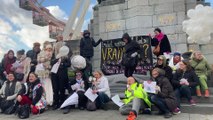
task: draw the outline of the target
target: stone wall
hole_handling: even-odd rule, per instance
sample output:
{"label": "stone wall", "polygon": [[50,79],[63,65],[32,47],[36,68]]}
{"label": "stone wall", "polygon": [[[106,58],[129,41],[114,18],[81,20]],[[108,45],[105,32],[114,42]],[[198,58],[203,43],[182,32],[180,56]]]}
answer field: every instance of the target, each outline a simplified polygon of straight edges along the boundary
{"label": "stone wall", "polygon": [[[104,40],[117,38],[121,37],[123,33],[128,32],[132,36],[153,34],[153,30],[157,27],[161,28],[164,33],[167,34],[172,46],[172,51],[178,51],[183,52],[188,51],[189,46],[186,41],[187,35],[182,30],[182,22],[187,18],[186,14],[188,10],[193,8],[199,3],[205,4],[205,1],[189,0],[125,0],[125,2],[122,1],[117,4],[111,4],[111,2],[107,3],[107,0],[102,4],[98,5],[94,7],[94,16],[92,22],[90,26],[92,34],[97,41],[100,37]],[[100,45],[95,49],[94,64],[94,69],[100,69],[100,59],[101,55],[100,50]],[[203,45],[198,48],[202,50],[209,60],[213,57],[213,48],[208,45]],[[208,61],[211,62],[213,61]]]}

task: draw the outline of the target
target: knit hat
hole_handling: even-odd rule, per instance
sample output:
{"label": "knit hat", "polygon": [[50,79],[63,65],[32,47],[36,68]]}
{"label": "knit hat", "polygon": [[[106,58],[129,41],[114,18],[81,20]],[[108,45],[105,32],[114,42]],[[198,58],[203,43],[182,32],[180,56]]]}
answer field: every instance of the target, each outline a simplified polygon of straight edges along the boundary
{"label": "knit hat", "polygon": [[181,56],[181,53],[177,52],[174,52],[173,56]]}

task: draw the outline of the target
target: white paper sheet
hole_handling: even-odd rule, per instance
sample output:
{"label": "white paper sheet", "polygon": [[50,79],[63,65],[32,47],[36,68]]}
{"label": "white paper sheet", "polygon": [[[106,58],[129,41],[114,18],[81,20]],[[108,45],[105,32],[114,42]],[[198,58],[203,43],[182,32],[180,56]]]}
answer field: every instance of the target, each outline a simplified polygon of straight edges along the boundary
{"label": "white paper sheet", "polygon": [[116,95],[111,98],[114,103],[120,107],[123,105],[124,105],[124,104],[120,98],[119,95]]}
{"label": "white paper sheet", "polygon": [[61,106],[60,108],[63,108],[67,106],[72,105],[78,104],[78,97],[79,97],[77,93],[76,92],[74,93],[68,98],[67,98]]}
{"label": "white paper sheet", "polygon": [[90,89],[89,87],[88,89],[84,94],[85,96],[93,102],[95,101],[95,99],[99,96],[97,94],[93,94],[92,91],[91,87]]}
{"label": "white paper sheet", "polygon": [[58,71],[61,61],[58,61],[58,62],[54,64],[51,70],[51,72],[56,74]]}
{"label": "white paper sheet", "polygon": [[148,93],[154,93],[155,95],[156,91],[155,89],[156,85],[156,82],[154,81],[149,82],[145,81],[144,82],[143,86],[144,84],[144,90]]}

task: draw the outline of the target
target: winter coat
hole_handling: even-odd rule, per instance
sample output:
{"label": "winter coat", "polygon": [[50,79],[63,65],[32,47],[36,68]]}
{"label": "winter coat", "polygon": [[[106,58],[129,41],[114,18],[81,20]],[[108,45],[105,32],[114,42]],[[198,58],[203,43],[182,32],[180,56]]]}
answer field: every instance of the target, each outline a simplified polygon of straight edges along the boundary
{"label": "winter coat", "polygon": [[29,50],[26,55],[27,57],[31,58],[31,64],[35,64],[32,66],[31,65],[30,72],[34,72],[37,64],[37,55],[40,53],[37,53],[33,50]]}
{"label": "winter coat", "polygon": [[170,82],[172,80],[173,76],[172,70],[170,66],[167,65],[167,61],[165,57],[166,56],[161,55],[160,57],[164,58],[163,59],[163,65],[156,65],[155,68],[159,68],[165,71],[166,75],[165,73],[165,78],[166,76],[169,80]]}
{"label": "winter coat", "polygon": [[136,52],[139,54],[140,50],[140,45],[135,41],[133,41],[127,33],[125,33],[122,38],[127,38],[128,41],[124,47],[125,47],[125,51],[122,59],[122,64],[127,67],[136,67],[136,66],[138,62],[138,55],[133,58],[132,59],[131,55]]}
{"label": "winter coat", "polygon": [[201,61],[194,59],[196,58],[193,58],[190,63],[193,68],[194,68],[195,72],[198,76],[203,75],[207,76],[208,75],[210,74],[211,70],[211,68],[206,59],[204,57]]}
{"label": "winter coat", "polygon": [[189,83],[189,87],[191,88],[191,92],[194,93],[197,85],[199,84],[199,79],[193,70],[188,70],[184,72],[180,70],[176,70],[178,71],[174,74],[172,81],[172,83],[175,89],[179,88],[183,85],[180,85],[180,80],[183,78],[187,79],[187,80]]}
{"label": "winter coat", "polygon": [[21,95],[25,95],[29,97],[32,101],[32,105],[38,107],[38,109],[42,109],[46,107],[46,101],[44,95],[44,90],[41,84],[39,79],[38,78],[35,82],[31,83],[32,82],[27,82],[24,88],[23,86],[22,89],[19,94]]}
{"label": "winter coat", "polygon": [[[71,63],[70,59],[65,57],[66,58],[60,58],[62,59],[58,70],[57,74],[63,75],[67,75],[68,77],[67,71],[68,73],[68,69],[71,65]],[[56,63],[57,63],[59,59],[53,59],[51,62],[51,66],[52,66]]]}
{"label": "winter coat", "polygon": [[[161,40],[160,47],[160,54],[158,55],[163,55],[164,52],[171,52],[171,46],[169,41],[167,35],[164,35],[163,39]],[[159,43],[158,39],[154,38],[151,40],[151,45],[153,46],[157,46]]]}
{"label": "winter coat", "polygon": [[93,57],[94,53],[94,51],[93,47],[96,47],[101,41],[102,40],[98,40],[98,42],[95,42],[93,38],[91,37],[85,37],[81,39],[80,44],[80,55],[84,57]]}
{"label": "winter coat", "polygon": [[162,75],[160,75],[155,79],[156,81],[158,86],[160,87],[161,91],[157,93],[157,96],[163,98],[165,100],[166,104],[170,111],[174,110],[177,106],[177,104],[175,94],[173,90],[173,88],[171,84],[167,78]]}
{"label": "winter coat", "polygon": [[0,95],[5,98],[7,99],[5,100],[15,100],[18,94],[22,87],[20,82],[14,81],[11,82],[7,80],[8,81],[5,81],[1,89],[0,90]]}
{"label": "winter coat", "polygon": [[8,56],[8,54],[6,54],[2,60],[1,64],[2,63],[3,70],[6,71],[7,74],[11,72],[13,72],[11,68],[12,68],[12,64],[15,63],[16,59],[16,57],[13,57],[11,60]]}

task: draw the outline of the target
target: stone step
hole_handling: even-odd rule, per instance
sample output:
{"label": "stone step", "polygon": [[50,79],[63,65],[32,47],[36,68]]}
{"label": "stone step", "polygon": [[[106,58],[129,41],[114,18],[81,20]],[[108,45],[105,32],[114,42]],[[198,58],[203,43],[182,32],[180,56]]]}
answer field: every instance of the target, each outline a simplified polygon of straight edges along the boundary
{"label": "stone step", "polygon": [[[209,95],[211,96],[208,98],[206,98],[202,96],[203,97],[192,96],[192,97],[195,101],[195,102],[199,104],[200,103],[204,103],[213,104],[213,95]],[[188,103],[188,100],[186,98],[182,98],[181,101],[183,103]]]}
{"label": "stone step", "polygon": [[[201,103],[203,104],[198,104],[194,106],[192,106],[188,104],[181,104],[181,111],[182,113],[186,113],[201,114],[213,114],[213,104],[207,104]],[[119,110],[119,107],[116,105],[111,101],[108,103],[107,102],[107,106],[108,110]],[[158,111],[159,110],[155,107],[157,106],[152,106],[152,111],[153,113]]]}

